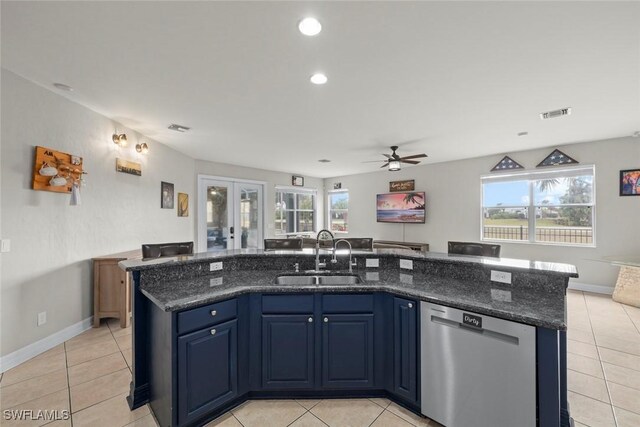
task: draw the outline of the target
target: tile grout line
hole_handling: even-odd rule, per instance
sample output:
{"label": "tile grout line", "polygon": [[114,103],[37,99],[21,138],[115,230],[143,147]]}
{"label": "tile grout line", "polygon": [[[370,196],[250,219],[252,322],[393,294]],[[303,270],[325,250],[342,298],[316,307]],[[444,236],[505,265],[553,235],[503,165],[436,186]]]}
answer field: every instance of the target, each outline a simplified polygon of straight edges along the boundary
{"label": "tile grout line", "polygon": [[[313,416],[313,417],[317,419],[323,424],[328,427],[329,425],[317,416],[310,410],[307,411]],[[315,403],[317,404],[312,407],[312,408],[316,406],[319,403]]]}
{"label": "tile grout line", "polygon": [[[611,394],[610,388],[607,380],[599,348],[596,343],[596,351],[598,355],[598,359],[603,375],[605,379],[605,385],[610,403],[610,408],[613,416],[614,424],[619,427],[619,425],[616,413],[614,410],[613,401]],[[593,328],[591,316],[591,312],[587,303],[586,298],[583,292],[583,298],[585,298],[585,303],[590,327],[595,341],[595,333],[593,332]]]}
{"label": "tile grout line", "polygon": [[66,342],[64,342],[63,345],[65,361],[65,368],[67,375],[67,383],[68,387],[67,389],[68,393],[69,413],[69,418],[71,427],[73,427],[73,420],[71,402],[71,395],[70,391],[71,387],[69,381],[69,376],[68,363],[66,349]]}
{"label": "tile grout line", "polygon": [[[582,372],[572,368],[568,367],[567,369],[574,372],[591,377],[592,378],[601,380],[629,388],[640,391],[640,384],[637,386],[631,386],[614,381],[606,379],[604,372],[604,368],[602,365],[605,363],[621,368],[631,370],[635,372],[640,372],[640,371],[636,371],[630,368],[625,368],[627,367],[617,365],[607,362],[601,361],[601,369],[603,369],[603,378],[597,377],[588,373]],[[596,359],[591,359],[594,360]]]}
{"label": "tile grout line", "polygon": [[289,427],[294,424],[294,423],[305,415],[305,414],[310,411],[308,409],[304,407],[294,399],[295,402],[305,410],[300,416],[294,419],[291,423],[287,424],[287,427]]}

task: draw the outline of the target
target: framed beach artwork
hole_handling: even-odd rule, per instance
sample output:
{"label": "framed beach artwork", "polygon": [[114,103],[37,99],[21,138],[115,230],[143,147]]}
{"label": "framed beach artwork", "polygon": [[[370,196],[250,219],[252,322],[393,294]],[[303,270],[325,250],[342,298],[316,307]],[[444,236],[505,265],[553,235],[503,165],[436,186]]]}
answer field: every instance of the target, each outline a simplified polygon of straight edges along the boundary
{"label": "framed beach artwork", "polygon": [[640,168],[636,168],[638,169],[622,170],[620,172],[620,196],[640,196]]}
{"label": "framed beach artwork", "polygon": [[397,193],[378,194],[376,210],[377,222],[396,223],[425,223],[425,211],[426,199],[425,192],[395,192]]}
{"label": "framed beach artwork", "polygon": [[178,198],[177,215],[180,217],[188,217],[189,215],[189,197],[187,193],[178,193]]}

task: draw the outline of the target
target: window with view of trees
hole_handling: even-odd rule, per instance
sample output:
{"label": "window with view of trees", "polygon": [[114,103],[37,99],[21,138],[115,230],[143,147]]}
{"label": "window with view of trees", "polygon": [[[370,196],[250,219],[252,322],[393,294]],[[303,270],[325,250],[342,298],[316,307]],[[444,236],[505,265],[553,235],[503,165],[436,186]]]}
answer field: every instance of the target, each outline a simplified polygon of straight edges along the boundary
{"label": "window with view of trees", "polygon": [[333,191],[329,193],[329,222],[330,230],[335,233],[348,233],[348,211],[349,195],[348,190],[341,190],[339,191]]}
{"label": "window with view of trees", "polygon": [[276,188],[275,213],[275,234],[279,235],[312,232],[315,230],[316,209],[316,190],[290,189]]}
{"label": "window with view of trees", "polygon": [[545,171],[515,173],[507,175],[490,175],[482,178],[482,240],[502,240],[569,245],[583,245],[592,246],[595,242],[594,227],[595,205],[594,166],[580,166],[570,168]]}

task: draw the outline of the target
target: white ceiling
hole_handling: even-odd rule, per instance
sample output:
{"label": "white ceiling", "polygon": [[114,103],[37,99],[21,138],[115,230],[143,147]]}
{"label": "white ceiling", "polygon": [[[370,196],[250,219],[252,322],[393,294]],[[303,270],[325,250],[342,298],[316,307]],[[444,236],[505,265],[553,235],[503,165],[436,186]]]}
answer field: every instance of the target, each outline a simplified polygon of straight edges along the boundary
{"label": "white ceiling", "polygon": [[[600,2],[491,3],[479,2],[129,2],[2,2],[2,66],[193,157],[201,159],[323,177],[377,170],[378,165],[361,161],[379,159],[388,146],[399,143],[402,156],[426,151],[429,163],[628,135],[640,129],[640,2]],[[305,37],[297,31],[297,21],[312,14],[323,23],[323,31],[317,37]],[[570,117],[541,121],[539,112],[570,106],[574,111]],[[308,78],[315,71],[325,71],[330,81],[322,87],[310,84]],[[193,128],[184,135],[166,129],[171,122]],[[74,93],[61,92],[51,86],[54,81],[74,86]],[[333,160],[328,165],[316,162],[322,157]],[[519,131],[529,131],[528,137],[515,136]]]}

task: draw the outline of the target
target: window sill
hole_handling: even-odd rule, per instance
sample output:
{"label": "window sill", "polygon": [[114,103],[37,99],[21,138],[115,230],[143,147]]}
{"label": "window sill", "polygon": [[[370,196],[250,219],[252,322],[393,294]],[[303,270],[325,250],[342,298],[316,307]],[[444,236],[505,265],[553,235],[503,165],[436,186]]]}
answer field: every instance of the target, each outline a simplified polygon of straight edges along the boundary
{"label": "window sill", "polygon": [[488,239],[480,238],[481,242],[500,243],[504,244],[509,243],[517,244],[534,245],[546,246],[561,247],[582,248],[586,248],[593,249],[597,247],[596,244],[576,244],[564,243],[542,242],[534,242],[519,240],[497,239]]}

